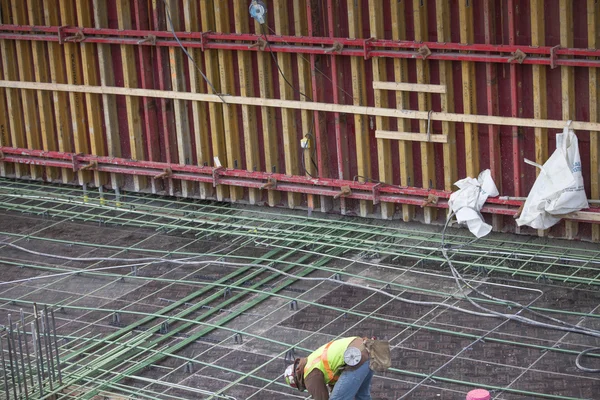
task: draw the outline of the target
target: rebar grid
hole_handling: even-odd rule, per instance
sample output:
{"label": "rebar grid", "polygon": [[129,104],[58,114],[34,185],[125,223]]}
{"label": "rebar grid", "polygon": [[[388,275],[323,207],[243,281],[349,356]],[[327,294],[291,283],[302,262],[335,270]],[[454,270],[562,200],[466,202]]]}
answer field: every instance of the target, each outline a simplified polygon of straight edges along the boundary
{"label": "rebar grid", "polygon": [[[345,307],[323,303],[323,299],[344,288],[326,282],[305,284],[262,269],[217,267],[209,264],[194,267],[175,265],[151,264],[109,272],[84,272],[103,263],[70,266],[11,249],[10,256],[1,255],[3,265],[16,270],[52,274],[80,269],[82,274],[47,281],[22,282],[14,286],[36,290],[18,298],[5,295],[11,291],[0,286],[4,310],[25,306],[39,290],[40,297],[51,289],[61,300],[51,304],[68,312],[58,318],[60,335],[62,360],[70,391],[61,392],[62,397],[90,398],[99,393],[119,393],[126,396],[141,388],[143,398],[184,398],[172,394],[182,390],[193,396],[195,379],[215,378],[214,369],[223,369],[237,378],[225,380],[213,396],[233,396],[245,388],[248,398],[303,397],[284,388],[279,372],[266,377],[261,373],[275,365],[283,367],[282,358],[293,348],[298,355],[314,350],[324,338],[352,334],[366,322],[393,324],[396,333],[389,338],[395,350],[408,349],[406,342],[424,331],[475,342],[485,336],[485,342],[572,358],[595,341],[568,335],[573,340],[560,339],[560,348],[552,338],[538,338],[525,333],[499,332],[477,325],[465,326],[437,320],[449,312],[428,308],[415,318],[387,314],[383,309],[394,302],[368,292]],[[437,250],[440,235],[347,220],[333,221],[288,214],[282,215],[201,202],[175,201],[142,195],[120,195],[118,208],[113,194],[85,192],[77,189],[7,181],[2,181],[0,210],[41,213],[36,218],[49,226],[24,232],[0,232],[0,240],[35,250],[47,244],[60,251],[70,243],[78,259],[98,250],[110,254],[110,258],[142,254],[164,259],[198,257],[277,266],[298,276],[335,276],[404,294],[439,298],[442,302],[464,303],[456,289],[437,290],[425,285],[426,280],[450,281]],[[470,281],[486,288],[493,288],[533,300],[533,289],[568,288],[592,296],[597,294],[597,252],[589,249],[568,249],[549,243],[541,245],[512,241],[487,240],[453,254],[453,262],[471,272]],[[423,388],[457,394],[479,385],[498,391],[498,398],[582,398],[530,390],[515,384],[504,386],[444,376],[445,368],[434,374],[403,367],[399,364],[380,380],[409,388],[424,379]],[[126,229],[154,233],[127,246],[119,245],[119,238],[101,244],[89,239],[75,241],[45,236],[44,230],[66,224],[68,220],[100,223],[99,229]],[[281,313],[289,314],[293,300],[300,306],[292,314],[312,309],[334,312],[338,315],[296,341],[273,339],[268,333],[279,325],[269,321],[266,329],[260,326]],[[85,296],[90,298],[108,288],[131,282],[135,287],[121,296],[128,305],[118,308],[77,305],[76,292],[60,291],[63,283],[101,279],[102,284]],[[263,342],[265,361],[251,368],[226,368],[218,364],[254,345]],[[516,366],[499,360],[495,366],[516,369],[522,376],[529,372],[548,373],[556,379],[578,379],[598,385],[596,377],[534,368],[534,364]],[[558,307],[534,307],[530,308],[551,313],[561,318],[589,317],[586,321],[596,321],[600,315],[584,309],[564,310]],[[171,236],[186,239],[180,247],[145,248],[144,241]],[[188,295],[159,306],[155,300],[173,287],[187,289]],[[448,357],[451,365],[457,361],[486,362],[463,356],[458,350],[451,355],[419,348],[420,354]],[[132,301],[125,296],[148,284],[157,284],[160,290]],[[155,380],[146,377],[165,360],[180,360]],[[219,248],[200,253],[185,248],[202,242],[219,243]],[[125,327],[104,322],[118,314],[133,322]],[[201,359],[218,347],[228,352],[213,361],[205,362]],[[208,348],[198,354],[186,355],[186,348],[199,343],[207,344]],[[347,316],[358,319],[348,327],[331,329]],[[378,301],[376,309],[366,312],[359,308],[371,300]],[[92,328],[111,329],[101,336],[89,336]],[[506,304],[475,299],[492,307],[506,308]],[[453,243],[463,243],[469,239],[459,234],[450,238]],[[203,366],[199,371],[185,372],[188,364]],[[81,327],[61,333],[79,319]],[[160,331],[164,321],[171,321],[165,333]],[[190,383],[178,388],[172,380]],[[250,323],[237,322],[250,317],[255,319]],[[99,294],[97,301],[112,300]],[[217,271],[214,281],[206,279]],[[70,313],[81,312],[72,319]]]}

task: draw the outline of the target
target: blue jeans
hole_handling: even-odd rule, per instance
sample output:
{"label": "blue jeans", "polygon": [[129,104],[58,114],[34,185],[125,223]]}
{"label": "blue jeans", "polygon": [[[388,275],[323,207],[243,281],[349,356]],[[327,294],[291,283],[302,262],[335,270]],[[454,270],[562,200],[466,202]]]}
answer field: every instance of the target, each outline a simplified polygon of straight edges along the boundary
{"label": "blue jeans", "polygon": [[373,372],[369,367],[369,362],[367,361],[357,369],[344,371],[335,385],[330,397],[330,400],[371,400],[370,389]]}

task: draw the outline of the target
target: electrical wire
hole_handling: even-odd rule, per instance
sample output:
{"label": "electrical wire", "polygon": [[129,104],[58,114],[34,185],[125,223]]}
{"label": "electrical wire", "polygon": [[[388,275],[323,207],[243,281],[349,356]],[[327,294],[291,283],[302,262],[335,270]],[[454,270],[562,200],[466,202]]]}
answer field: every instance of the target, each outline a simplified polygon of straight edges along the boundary
{"label": "electrical wire", "polygon": [[168,4],[166,0],[163,0],[164,6],[165,4],[166,15],[171,27],[171,31],[175,39],[179,45],[182,50],[187,56],[213,91],[221,100],[224,104],[228,104],[223,97],[217,90],[200,68],[197,64],[194,59],[189,53],[183,45],[177,35],[175,31]]}

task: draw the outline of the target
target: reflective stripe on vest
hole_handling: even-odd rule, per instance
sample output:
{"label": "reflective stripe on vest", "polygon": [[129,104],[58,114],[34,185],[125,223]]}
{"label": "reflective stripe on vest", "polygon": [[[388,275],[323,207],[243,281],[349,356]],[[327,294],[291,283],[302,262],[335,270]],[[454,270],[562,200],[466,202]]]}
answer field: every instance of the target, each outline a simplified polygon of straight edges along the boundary
{"label": "reflective stripe on vest", "polygon": [[343,358],[344,353],[347,348],[357,337],[349,337],[330,342],[318,349],[310,355],[307,360],[307,364],[304,370],[304,377],[306,378],[311,371],[316,368],[323,372],[324,378],[326,384],[335,383],[339,377],[339,371],[341,367],[345,365]]}

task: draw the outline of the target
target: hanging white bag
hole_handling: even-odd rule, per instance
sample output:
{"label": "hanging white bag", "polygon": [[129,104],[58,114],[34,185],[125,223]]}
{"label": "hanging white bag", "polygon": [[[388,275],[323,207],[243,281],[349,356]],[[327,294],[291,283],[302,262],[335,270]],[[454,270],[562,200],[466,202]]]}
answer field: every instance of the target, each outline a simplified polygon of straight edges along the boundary
{"label": "hanging white bag", "polygon": [[557,148],[543,166],[529,160],[525,159],[526,163],[538,167],[541,171],[532,188],[527,198],[520,216],[516,221],[519,226],[526,225],[536,229],[546,229],[556,224],[566,214],[589,207],[585,191],[577,136],[569,126],[572,121],[568,121],[562,133],[556,135]]}

